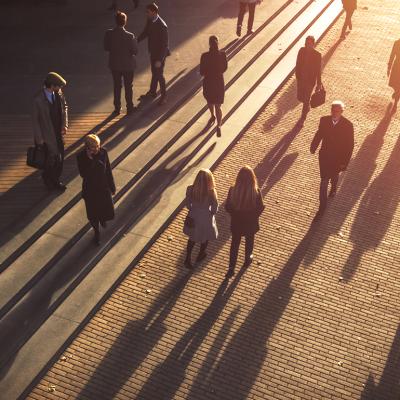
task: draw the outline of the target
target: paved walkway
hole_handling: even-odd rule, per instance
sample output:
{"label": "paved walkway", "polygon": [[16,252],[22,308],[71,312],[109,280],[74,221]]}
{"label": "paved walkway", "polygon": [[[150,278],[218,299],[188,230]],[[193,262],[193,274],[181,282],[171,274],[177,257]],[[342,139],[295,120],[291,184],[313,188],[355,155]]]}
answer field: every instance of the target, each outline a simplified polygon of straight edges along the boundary
{"label": "paved walkway", "polygon": [[199,399],[238,400],[247,399],[333,399],[394,400],[400,397],[399,373],[399,294],[400,239],[398,235],[400,218],[397,207],[400,196],[400,118],[388,113],[391,91],[387,88],[386,65],[393,41],[400,36],[398,4],[396,0],[363,0],[354,18],[354,30],[344,42],[337,42],[343,17],[318,46],[325,56],[324,82],[328,92],[328,101],[341,97],[347,105],[346,114],[356,125],[356,147],[352,163],[341,181],[339,192],[321,223],[311,228],[310,224],[317,207],[318,185],[317,157],[309,155],[308,148],[321,114],[329,111],[329,105],[313,111],[302,130],[294,128],[301,109],[295,101],[295,85],[292,79],[276,98],[260,115],[215,171],[220,197],[223,201],[239,167],[246,163],[256,168],[266,204],[255,246],[255,262],[229,282],[223,280],[227,267],[229,247],[229,220],[222,207],[218,217],[220,239],[210,246],[208,259],[190,275],[183,267],[185,240],[181,232],[186,211],[182,211],[93,317],[29,395],[28,399]]}

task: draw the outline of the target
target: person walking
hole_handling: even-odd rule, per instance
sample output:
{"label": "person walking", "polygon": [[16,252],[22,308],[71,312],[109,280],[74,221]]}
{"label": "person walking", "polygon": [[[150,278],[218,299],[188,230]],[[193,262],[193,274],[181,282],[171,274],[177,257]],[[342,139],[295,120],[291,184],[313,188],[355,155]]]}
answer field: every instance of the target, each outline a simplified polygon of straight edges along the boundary
{"label": "person walking", "polygon": [[209,241],[217,239],[218,235],[218,231],[216,223],[215,216],[218,210],[218,200],[214,178],[212,172],[207,169],[201,169],[198,173],[193,184],[187,188],[185,203],[189,211],[184,224],[183,232],[188,236],[187,251],[185,262],[185,266],[190,269],[192,268],[191,254],[196,243],[200,243],[200,251],[195,262],[200,262],[206,258],[206,251]]}
{"label": "person walking", "polygon": [[63,193],[66,189],[66,186],[60,180],[63,171],[64,153],[64,137],[67,133],[68,127],[68,106],[64,95],[62,89],[66,84],[66,80],[61,76],[54,72],[49,72],[45,79],[43,89],[38,92],[33,101],[33,123],[34,141],[36,145],[44,147],[46,155],[46,165],[43,171],[42,176],[44,183],[49,190],[56,190]]}
{"label": "person walking", "polygon": [[333,198],[336,194],[338,181],[340,172],[345,171],[352,156],[354,145],[354,130],[353,125],[348,119],[343,116],[344,106],[343,102],[339,101],[334,101],[331,106],[331,115],[322,117],[320,120],[318,129],[311,143],[310,150],[311,154],[315,153],[321,143],[321,148],[319,152],[319,164],[321,181],[319,198],[320,202],[319,209],[313,221],[318,221],[325,211],[327,205],[328,195],[328,186],[330,181],[331,187],[329,197]]}
{"label": "person walking", "polygon": [[219,50],[218,43],[218,38],[212,35],[209,39],[209,51],[202,54],[200,62],[200,73],[203,77],[203,94],[207,102],[211,115],[209,122],[209,124],[213,124],[216,117],[217,121],[217,136],[221,136],[222,113],[221,106],[224,102],[225,86],[223,74],[227,69],[227,60],[225,52]]}
{"label": "person walking", "polygon": [[255,12],[256,5],[260,4],[263,0],[240,0],[239,3],[239,12],[237,22],[237,30],[236,32],[238,37],[240,37],[242,33],[242,25],[244,17],[244,16],[245,15],[247,8],[249,13],[247,27],[247,35],[250,35],[255,32],[253,32],[253,27]]}
{"label": "person walking", "polygon": [[[116,11],[118,8],[118,1],[116,0],[112,0],[112,2],[109,8],[108,9],[112,11]],[[132,0],[134,5],[135,10],[137,7],[138,9],[139,4],[139,0]]]}
{"label": "person walking", "polygon": [[303,103],[302,112],[300,121],[304,122],[310,109],[310,101],[313,90],[316,84],[318,90],[322,87],[321,77],[322,59],[321,54],[315,48],[315,38],[312,36],[308,36],[305,41],[305,46],[299,49],[297,57],[295,72],[297,83],[297,96],[299,101]]}
{"label": "person walking", "polygon": [[252,168],[248,166],[244,166],[240,170],[237,176],[236,181],[234,186],[230,188],[226,202],[225,208],[231,217],[231,226],[232,238],[230,252],[229,270],[226,275],[227,278],[232,277],[235,271],[240,243],[243,236],[245,237],[245,265],[251,264],[253,257],[254,238],[259,229],[259,218],[265,208],[261,192],[259,188],[255,174]]}
{"label": "person walking", "polygon": [[87,217],[94,230],[96,244],[100,244],[100,236],[99,223],[104,229],[106,226],[106,222],[114,218],[114,208],[112,196],[116,193],[116,189],[110,164],[107,151],[100,146],[100,140],[98,136],[94,134],[90,134],[85,137],[85,147],[77,156],[77,162],[80,175],[83,179],[82,186],[82,196],[85,202]]}
{"label": "person walking", "polygon": [[389,60],[388,65],[387,74],[389,78],[389,85],[394,91],[392,95],[394,102],[392,110],[393,113],[397,111],[397,108],[400,97],[400,39],[395,41]]}
{"label": "person walking", "polygon": [[133,33],[127,31],[125,28],[127,21],[127,14],[118,11],[115,18],[116,22],[116,27],[106,31],[104,38],[104,48],[109,54],[109,67],[112,73],[114,89],[114,114],[119,116],[121,108],[121,98],[122,78],[124,82],[126,104],[127,110],[127,114],[132,114],[136,109],[133,103],[133,83],[134,73],[136,66],[136,56],[138,52],[138,48],[137,41]]}
{"label": "person walking", "polygon": [[170,55],[169,46],[169,41],[168,28],[166,23],[159,15],[159,8],[154,2],[146,6],[147,16],[148,20],[143,32],[139,35],[138,40],[140,42],[147,38],[148,40],[148,50],[150,54],[150,61],[152,77],[149,91],[145,95],[141,96],[142,100],[146,98],[157,98],[157,86],[160,85],[161,96],[158,104],[162,105],[166,103],[166,83],[164,75],[164,70],[166,57]]}
{"label": "person walking", "polygon": [[354,12],[357,8],[357,0],[342,0],[344,10],[346,15],[345,18],[344,24],[342,30],[341,37],[343,40],[346,36],[347,29],[348,27],[351,32],[352,28],[352,17],[354,13]]}

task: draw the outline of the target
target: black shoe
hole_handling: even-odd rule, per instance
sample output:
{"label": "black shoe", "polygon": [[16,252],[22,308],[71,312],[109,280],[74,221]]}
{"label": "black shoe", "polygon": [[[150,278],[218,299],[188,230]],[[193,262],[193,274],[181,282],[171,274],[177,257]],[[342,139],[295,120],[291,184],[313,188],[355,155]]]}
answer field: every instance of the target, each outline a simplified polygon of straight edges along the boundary
{"label": "black shoe", "polygon": [[139,99],[141,101],[146,100],[150,98],[154,98],[153,99],[157,97],[157,93],[154,93],[149,91],[145,94],[140,96]]}
{"label": "black shoe", "polygon": [[250,28],[247,32],[247,36],[249,36],[253,34],[255,32],[251,29]]}
{"label": "black shoe", "polygon": [[236,33],[239,38],[241,35],[241,27],[239,24],[237,27]]}
{"label": "black shoe", "polygon": [[204,251],[205,252],[200,252],[197,257],[196,261],[197,263],[202,261],[207,257],[207,253]]}
{"label": "black shoe", "polygon": [[115,108],[112,113],[113,116],[117,116],[120,115],[120,109],[116,108]]}
{"label": "black shoe", "polygon": [[100,237],[100,233],[99,229],[94,229],[94,233],[95,233],[94,237],[94,241],[96,245],[100,245],[101,242]]}
{"label": "black shoe", "polygon": [[320,208],[314,217],[313,221],[312,222],[312,223],[316,223],[320,221],[325,211],[321,209]]}
{"label": "black shoe", "polygon": [[127,115],[131,115],[136,112],[137,112],[138,108],[137,110],[137,107],[133,106],[135,107],[131,107],[127,108]]}
{"label": "black shoe", "polygon": [[100,225],[104,228],[108,227],[107,226],[107,222],[105,221],[100,221]]}
{"label": "black shoe", "polygon": [[54,186],[54,189],[60,192],[65,192],[65,191],[67,188],[67,186],[61,182],[57,182]]}
{"label": "black shoe", "polygon": [[216,133],[217,131],[216,135],[217,137],[221,137],[222,136],[221,132],[221,128],[219,127],[217,127]]}
{"label": "black shoe", "polygon": [[228,271],[225,276],[226,278],[230,278],[234,276],[235,274],[235,272],[233,268],[229,268]]}
{"label": "black shoe", "polygon": [[216,118],[215,116],[211,116],[207,123],[207,126],[209,126],[213,125],[216,119]]}
{"label": "black shoe", "polygon": [[250,254],[250,256],[246,257],[245,262],[244,261],[245,266],[249,266],[253,261],[254,257],[253,254]]}
{"label": "black shoe", "polygon": [[191,259],[185,259],[184,266],[188,269],[193,269],[193,266],[190,260]]}
{"label": "black shoe", "polygon": [[329,198],[334,198],[336,194],[337,189],[335,188],[331,188],[329,195]]}

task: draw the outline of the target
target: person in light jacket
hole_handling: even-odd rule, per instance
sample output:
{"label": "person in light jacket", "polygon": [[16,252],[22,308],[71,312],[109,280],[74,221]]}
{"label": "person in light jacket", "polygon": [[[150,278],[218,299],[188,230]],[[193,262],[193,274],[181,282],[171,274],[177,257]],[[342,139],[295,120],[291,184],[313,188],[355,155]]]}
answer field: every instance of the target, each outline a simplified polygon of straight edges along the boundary
{"label": "person in light jacket", "polygon": [[225,206],[226,211],[231,215],[231,229],[232,237],[230,253],[229,269],[226,275],[227,278],[234,276],[241,238],[245,236],[245,265],[249,265],[253,259],[253,251],[255,235],[259,229],[259,218],[265,208],[261,192],[258,186],[256,177],[252,168],[248,166],[244,166],[240,170],[237,176],[235,184],[229,191]]}
{"label": "person in light jacket", "polygon": [[187,249],[187,253],[185,261],[185,266],[190,269],[192,268],[191,256],[195,243],[200,243],[200,251],[195,262],[200,262],[206,258],[206,251],[209,241],[217,239],[218,235],[218,231],[216,223],[215,216],[218,210],[218,199],[213,175],[211,171],[207,169],[201,169],[198,173],[193,184],[187,188],[185,203],[189,211],[186,218],[183,231],[188,236]]}
{"label": "person in light jacket", "polygon": [[78,169],[80,174],[83,179],[82,186],[82,196],[85,202],[87,217],[94,230],[95,236],[94,236],[96,244],[100,244],[100,234],[99,225],[106,228],[106,222],[114,218],[114,208],[112,196],[116,191],[115,185],[107,151],[100,146],[100,140],[97,135],[90,134],[85,137],[85,147],[77,156]]}
{"label": "person in light jacket", "polygon": [[34,98],[33,105],[33,123],[34,141],[36,145],[44,147],[46,154],[46,165],[42,174],[42,178],[46,187],[50,190],[56,190],[63,193],[67,187],[60,180],[63,171],[64,153],[64,138],[67,133],[68,127],[68,106],[64,95],[62,89],[66,84],[66,80],[58,74],[54,72],[49,72],[45,79],[44,86]]}

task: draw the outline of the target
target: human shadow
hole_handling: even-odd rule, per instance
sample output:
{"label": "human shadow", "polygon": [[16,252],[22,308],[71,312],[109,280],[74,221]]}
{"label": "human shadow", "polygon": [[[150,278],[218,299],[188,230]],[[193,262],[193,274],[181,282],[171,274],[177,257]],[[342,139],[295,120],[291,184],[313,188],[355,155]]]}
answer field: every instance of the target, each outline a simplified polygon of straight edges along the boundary
{"label": "human shadow", "polygon": [[360,400],[398,400],[400,397],[400,325],[399,325],[396,332],[388,357],[379,382],[376,381],[373,373],[370,373],[360,397]]}
{"label": "human shadow", "polygon": [[157,366],[142,387],[136,398],[143,400],[166,400],[173,399],[176,392],[182,383],[185,377],[186,370],[197,351],[202,344],[222,312],[246,270],[244,265],[231,283],[226,279],[221,283],[212,300],[206,309],[201,315],[189,328],[174,346],[164,361]]}
{"label": "human shadow", "polygon": [[384,238],[392,222],[398,206],[400,198],[400,186],[398,183],[398,172],[400,169],[400,139],[398,139],[393,148],[387,163],[379,174],[372,182],[363,195],[351,228],[350,235],[350,239],[353,244],[353,248],[342,270],[342,275],[345,281],[349,281],[355,274],[363,256],[368,250],[377,248]]}
{"label": "human shadow", "polygon": [[[267,120],[264,124],[264,128],[268,130],[278,125],[287,114],[294,109],[300,104],[297,98],[297,83],[295,79],[293,79],[290,84],[288,88],[279,96],[276,102],[276,111]],[[322,71],[323,71],[342,41],[341,39],[337,40],[322,57]]]}
{"label": "human shadow", "polygon": [[[351,160],[348,170],[343,174],[337,195],[333,200],[334,210],[332,210],[332,217],[329,210],[321,221],[322,226],[320,232],[313,245],[321,250],[331,235],[338,234],[348,215],[356,205],[370,181],[376,169],[377,165],[376,161],[384,142],[384,138],[391,121],[391,108],[389,104],[386,110],[385,114],[372,133],[367,136],[358,151],[355,157]],[[310,252],[305,261],[307,265],[312,264],[318,252],[314,253]]]}

